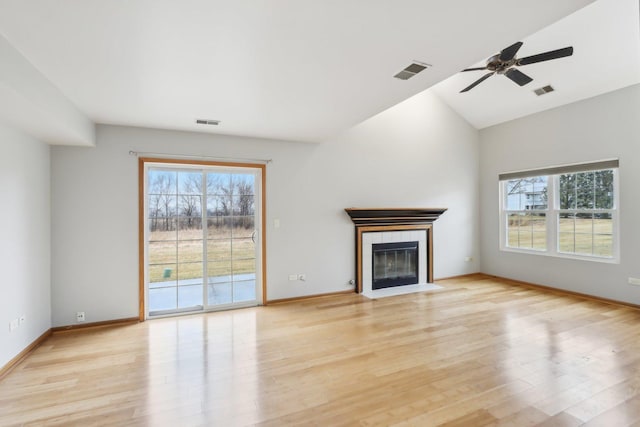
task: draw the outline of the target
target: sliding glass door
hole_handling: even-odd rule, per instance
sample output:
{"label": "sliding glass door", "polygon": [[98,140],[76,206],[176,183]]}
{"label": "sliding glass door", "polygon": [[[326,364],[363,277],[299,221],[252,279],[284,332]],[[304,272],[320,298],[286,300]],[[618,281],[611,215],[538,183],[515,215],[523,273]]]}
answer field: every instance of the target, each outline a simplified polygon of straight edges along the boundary
{"label": "sliding glass door", "polygon": [[201,311],[261,304],[261,246],[258,242],[261,213],[259,208],[261,204],[261,169],[225,166],[182,165],[145,163],[146,212],[145,287],[147,317],[184,312]]}

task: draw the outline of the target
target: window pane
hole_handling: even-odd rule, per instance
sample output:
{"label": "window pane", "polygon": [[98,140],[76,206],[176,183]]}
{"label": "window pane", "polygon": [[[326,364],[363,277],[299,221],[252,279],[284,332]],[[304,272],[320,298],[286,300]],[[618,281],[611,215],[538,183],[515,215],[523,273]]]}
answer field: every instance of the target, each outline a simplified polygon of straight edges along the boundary
{"label": "window pane", "polygon": [[513,213],[508,216],[507,240],[508,247],[536,249],[542,250],[546,249],[546,227],[545,214],[525,212]]}
{"label": "window pane", "polygon": [[594,172],[576,173],[576,209],[593,209],[595,204],[594,181]]}
{"label": "window pane", "polygon": [[227,260],[231,258],[231,240],[227,239],[211,239],[207,241],[207,257],[210,262],[213,261]]}
{"label": "window pane", "polygon": [[539,177],[533,178],[531,192],[527,193],[526,197],[527,199],[527,205],[524,209],[547,209],[547,177],[545,176],[543,177]]}
{"label": "window pane", "polygon": [[208,279],[209,283],[217,283],[226,282],[231,280],[232,273],[231,266],[231,260],[219,261],[213,261],[209,260],[207,264],[208,268]]}
{"label": "window pane", "polygon": [[539,176],[512,180],[507,181],[505,186],[506,210],[522,210],[547,209],[547,176]]}
{"label": "window pane", "polygon": [[609,213],[599,213],[594,215],[594,223],[593,230],[594,228],[594,233],[599,234],[613,234],[613,228],[612,215]]}
{"label": "window pane", "polygon": [[613,256],[613,235],[594,235],[593,248],[593,254],[598,256],[611,257]]}
{"label": "window pane", "polygon": [[221,283],[208,284],[208,305],[228,304],[233,302],[232,295],[232,282],[221,282]]}
{"label": "window pane", "polygon": [[244,259],[233,259],[233,270],[234,280],[247,280],[251,278],[255,278],[255,258],[248,258]]}
{"label": "window pane", "polygon": [[233,176],[233,180],[235,188],[234,194],[239,195],[254,195],[254,183],[255,179],[254,175],[250,174],[238,174]]}
{"label": "window pane", "polygon": [[546,249],[546,223],[544,214],[535,214],[531,216],[532,245],[533,248],[542,250]]}
{"label": "window pane", "polygon": [[150,285],[148,293],[149,301],[148,301],[150,313],[151,312],[162,310],[166,310],[175,309],[177,305],[177,290],[175,286],[169,287],[157,287],[153,285]]}
{"label": "window pane", "polygon": [[178,241],[178,262],[181,263],[198,262],[202,262],[203,256],[203,240],[187,240],[183,241]]}
{"label": "window pane", "polygon": [[575,213],[565,213],[561,212],[559,215],[559,231],[567,233],[567,232],[571,233],[575,233]]}
{"label": "window pane", "polygon": [[575,233],[589,234],[593,234],[593,214],[583,213],[576,213],[575,216]]}
{"label": "window pane", "polygon": [[[177,178],[176,172],[158,170],[150,169],[148,173],[148,207],[149,227],[151,232],[160,231],[171,231],[175,230],[176,224],[173,218],[177,213],[177,198],[176,194],[177,190],[176,186]],[[150,236],[152,240],[163,240],[170,239],[175,237],[157,235],[155,236]]]}
{"label": "window pane", "polygon": [[518,225],[517,227],[518,215],[516,214],[510,214],[507,227],[507,247],[518,247]]}
{"label": "window pane", "polygon": [[614,203],[613,196],[614,192],[613,185],[613,170],[595,171],[595,209],[612,209]]}
{"label": "window pane", "polygon": [[508,246],[518,248],[516,247],[520,247],[520,237],[519,232],[521,225],[521,219],[525,214],[521,213],[508,214],[508,221],[507,225],[508,235]]}
{"label": "window pane", "polygon": [[179,172],[177,176],[178,184],[178,193],[182,195],[191,195],[189,194],[197,195],[202,194],[202,176],[201,172]]}
{"label": "window pane", "polygon": [[178,210],[177,207],[177,196],[174,194],[150,194],[148,200],[148,214],[149,218],[170,218],[176,215]]}
{"label": "window pane", "polygon": [[197,282],[195,281],[185,283],[181,283],[178,287],[178,308],[184,308],[191,307],[202,306],[203,294],[202,295],[203,289],[202,281]]}
{"label": "window pane", "polygon": [[207,219],[207,239],[227,239],[231,237],[231,228],[226,225],[228,218],[226,217],[216,217]]}
{"label": "window pane", "polygon": [[233,254],[233,258],[242,258],[240,259],[249,258],[255,258],[255,245],[251,238],[241,238],[235,239],[235,237],[232,241],[233,248],[232,249]]}
{"label": "window pane", "polygon": [[187,195],[180,195],[178,198],[178,205],[177,207],[179,216],[188,220],[190,227],[194,220],[197,221],[197,224],[200,224],[201,215],[202,211],[201,196]]}
{"label": "window pane", "polygon": [[230,196],[232,193],[232,186],[231,175],[226,173],[207,173],[206,177],[207,185],[207,193],[210,195],[215,195]]}
{"label": "window pane", "polygon": [[564,232],[560,232],[559,235],[558,249],[560,252],[573,253],[575,252],[575,233],[571,232],[570,233]]}
{"label": "window pane", "polygon": [[149,241],[171,240],[175,240],[177,237],[176,233],[177,221],[176,217],[165,218],[167,217],[159,217],[155,218],[151,218],[149,221]]}
{"label": "window pane", "polygon": [[252,301],[256,299],[256,291],[255,274],[253,277],[247,280],[234,281],[233,286],[233,302],[248,301]]}
{"label": "window pane", "polygon": [[171,286],[175,286],[177,278],[176,273],[176,263],[172,264],[150,265],[149,268],[149,283],[162,283],[162,285]]}
{"label": "window pane", "polygon": [[177,178],[176,172],[150,169],[148,175],[148,194],[158,194],[162,195],[171,194],[176,194],[177,190],[176,186]]}
{"label": "window pane", "polygon": [[241,195],[239,196],[234,196],[232,199],[234,222],[234,228],[254,229],[253,221],[255,210],[254,201],[254,197],[250,195]]}
{"label": "window pane", "polygon": [[203,266],[203,262],[191,262],[187,263],[182,263],[178,264],[178,280],[180,284],[184,284],[185,281],[191,283],[198,282],[202,281]]}
{"label": "window pane", "polygon": [[175,263],[177,251],[177,241],[160,241],[158,242],[149,242],[148,247],[148,261],[150,265]]}
{"label": "window pane", "polygon": [[586,254],[591,255],[593,252],[593,235],[584,233],[575,233],[575,254]]}
{"label": "window pane", "polygon": [[575,174],[565,174],[559,176],[559,195],[560,209],[575,209],[576,205],[576,188],[575,184],[576,176]]}
{"label": "window pane", "polygon": [[195,239],[202,238],[202,223],[201,219],[198,215],[197,217],[181,217],[177,219],[178,227],[178,240],[190,240]]}
{"label": "window pane", "polygon": [[546,235],[547,237],[546,232],[542,233],[538,232],[533,232],[533,249],[542,250],[546,250],[547,246]]}

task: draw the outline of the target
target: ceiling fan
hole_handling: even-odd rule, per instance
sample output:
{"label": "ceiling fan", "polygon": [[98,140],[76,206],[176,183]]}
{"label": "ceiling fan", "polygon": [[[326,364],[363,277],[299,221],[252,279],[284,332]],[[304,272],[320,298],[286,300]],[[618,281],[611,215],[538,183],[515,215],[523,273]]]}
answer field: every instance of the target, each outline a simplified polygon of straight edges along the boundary
{"label": "ceiling fan", "polygon": [[534,80],[514,67],[516,67],[570,56],[574,53],[571,46],[518,59],[515,55],[523,44],[522,42],[518,42],[504,49],[499,53],[489,58],[485,67],[470,68],[462,70],[464,72],[482,70],[489,70],[490,72],[486,74],[461,91],[460,93],[467,92],[494,74],[503,74],[514,82],[521,86],[525,85]]}

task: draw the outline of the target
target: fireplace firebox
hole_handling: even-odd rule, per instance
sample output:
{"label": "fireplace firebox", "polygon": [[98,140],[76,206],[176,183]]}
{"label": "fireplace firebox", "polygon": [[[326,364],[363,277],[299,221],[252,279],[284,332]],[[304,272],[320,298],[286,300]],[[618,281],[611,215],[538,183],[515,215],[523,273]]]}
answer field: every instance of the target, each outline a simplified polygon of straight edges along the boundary
{"label": "fireplace firebox", "polygon": [[372,290],[419,283],[418,260],[418,253],[419,241],[411,241],[409,242],[381,243],[372,245]]}

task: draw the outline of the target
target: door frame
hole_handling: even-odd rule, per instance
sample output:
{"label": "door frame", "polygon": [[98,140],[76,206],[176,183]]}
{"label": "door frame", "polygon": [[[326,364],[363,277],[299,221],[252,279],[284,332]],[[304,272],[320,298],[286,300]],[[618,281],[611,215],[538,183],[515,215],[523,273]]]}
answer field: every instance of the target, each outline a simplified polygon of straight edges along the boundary
{"label": "door frame", "polygon": [[259,260],[260,266],[262,294],[262,305],[267,305],[266,256],[266,165],[258,163],[224,162],[167,158],[161,158],[139,157],[138,162],[138,236],[139,243],[138,254],[139,296],[139,321],[146,321],[145,280],[145,250],[146,246],[145,233],[146,226],[145,221],[145,200],[146,196],[145,187],[145,169],[146,163],[158,163],[182,165],[207,166],[234,167],[257,169],[261,170],[261,193],[260,208],[261,212],[260,223],[260,249],[261,255]]}

